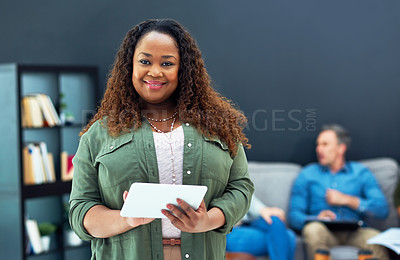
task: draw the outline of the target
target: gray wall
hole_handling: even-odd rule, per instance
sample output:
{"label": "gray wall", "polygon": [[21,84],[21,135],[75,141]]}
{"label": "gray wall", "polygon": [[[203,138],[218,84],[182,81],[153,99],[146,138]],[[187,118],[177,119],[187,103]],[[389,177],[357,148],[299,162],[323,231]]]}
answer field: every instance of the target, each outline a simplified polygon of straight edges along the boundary
{"label": "gray wall", "polygon": [[0,0],[0,62],[15,62],[41,64],[85,64],[98,66],[100,70],[100,89],[104,89],[106,77],[120,43],[126,32],[135,24],[147,18],[173,18],[184,24],[198,41],[208,69],[217,89],[237,104],[250,119],[247,133],[253,146],[248,152],[249,160],[292,161],[304,164],[315,160],[314,149],[316,130],[324,123],[337,122],[347,126],[353,135],[354,144],[348,154],[350,159],[362,159],[381,156],[391,156],[400,161],[400,120],[398,116],[400,109],[400,1],[390,0],[312,1],[284,0],[275,1],[211,0],[196,1],[190,0],[133,0],[129,1],[113,0],[28,1]]}

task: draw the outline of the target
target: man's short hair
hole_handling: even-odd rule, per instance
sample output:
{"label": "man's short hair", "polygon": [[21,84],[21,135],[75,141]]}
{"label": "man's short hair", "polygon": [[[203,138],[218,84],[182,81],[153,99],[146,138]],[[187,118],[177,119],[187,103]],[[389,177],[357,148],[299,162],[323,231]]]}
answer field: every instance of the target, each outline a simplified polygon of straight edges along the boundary
{"label": "man's short hair", "polygon": [[336,124],[327,124],[322,126],[321,132],[328,130],[334,131],[338,139],[338,142],[341,143],[345,144],[347,148],[349,148],[351,143],[351,137],[349,133],[345,128],[340,125]]}

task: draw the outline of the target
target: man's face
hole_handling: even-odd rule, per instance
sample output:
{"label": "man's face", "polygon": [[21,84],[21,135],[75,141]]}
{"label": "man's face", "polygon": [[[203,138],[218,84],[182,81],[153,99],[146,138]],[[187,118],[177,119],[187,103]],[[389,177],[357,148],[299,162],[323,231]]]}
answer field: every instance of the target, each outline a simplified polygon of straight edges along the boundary
{"label": "man's face", "polygon": [[344,154],[347,147],[343,144],[339,144],[337,136],[335,132],[331,130],[327,130],[320,133],[317,139],[316,146],[316,151],[318,160],[320,164],[329,167],[336,164],[340,160],[344,159]]}

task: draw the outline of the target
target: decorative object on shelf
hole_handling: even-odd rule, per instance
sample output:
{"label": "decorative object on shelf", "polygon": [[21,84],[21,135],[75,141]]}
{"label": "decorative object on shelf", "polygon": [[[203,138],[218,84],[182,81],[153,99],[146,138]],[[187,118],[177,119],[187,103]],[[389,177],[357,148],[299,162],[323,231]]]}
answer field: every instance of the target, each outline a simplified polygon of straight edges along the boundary
{"label": "decorative object on shelf", "polygon": [[64,240],[65,246],[69,246],[71,247],[78,246],[82,245],[83,241],[83,240],[80,239],[71,228],[68,221],[69,204],[67,200],[65,203],[64,201],[64,227],[63,231],[64,233]]}
{"label": "decorative object on shelf", "polygon": [[64,101],[65,94],[64,93],[60,93],[60,103],[59,107],[61,112],[60,114],[60,118],[63,125],[72,125],[74,122],[75,118],[73,113],[66,110],[67,109],[67,105]]}
{"label": "decorative object on shelf", "polygon": [[57,227],[56,225],[49,222],[44,222],[39,224],[39,232],[41,237],[42,247],[44,252],[49,251],[50,249],[51,240],[52,236],[57,229]]}
{"label": "decorative object on shelf", "polygon": [[64,233],[64,238],[66,246],[78,246],[82,245],[83,241],[78,237],[72,229],[66,229]]}

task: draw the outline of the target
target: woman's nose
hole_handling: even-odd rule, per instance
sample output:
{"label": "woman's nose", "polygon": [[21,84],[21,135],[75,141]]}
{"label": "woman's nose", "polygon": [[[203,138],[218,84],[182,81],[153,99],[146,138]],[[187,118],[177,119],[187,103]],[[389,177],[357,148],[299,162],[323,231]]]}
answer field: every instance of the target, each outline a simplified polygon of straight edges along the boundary
{"label": "woman's nose", "polygon": [[160,77],[164,74],[162,74],[162,70],[158,67],[160,66],[152,66],[148,72],[148,75],[154,77]]}

